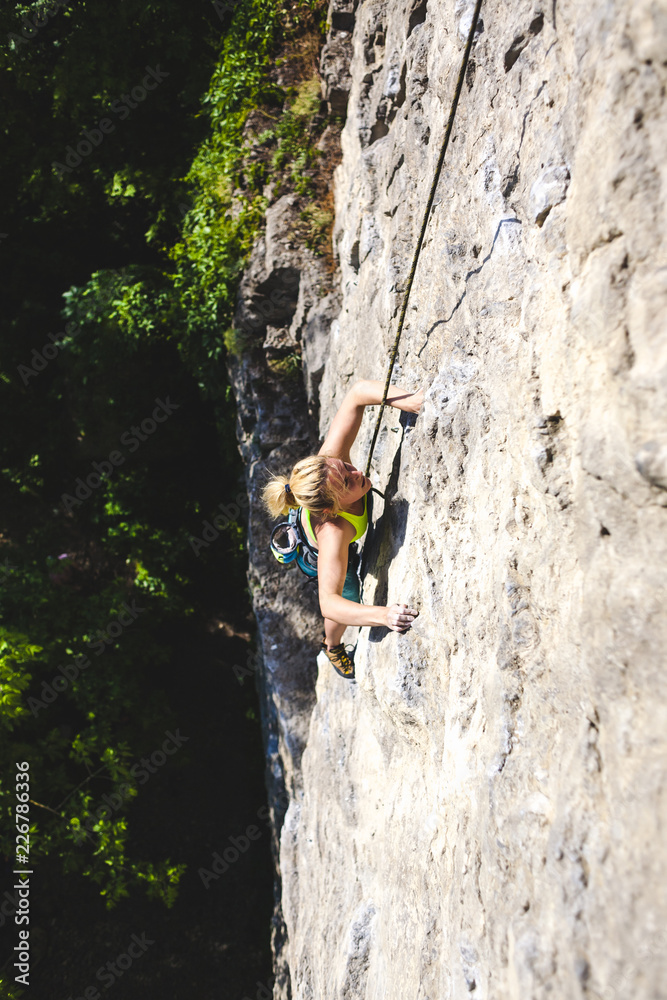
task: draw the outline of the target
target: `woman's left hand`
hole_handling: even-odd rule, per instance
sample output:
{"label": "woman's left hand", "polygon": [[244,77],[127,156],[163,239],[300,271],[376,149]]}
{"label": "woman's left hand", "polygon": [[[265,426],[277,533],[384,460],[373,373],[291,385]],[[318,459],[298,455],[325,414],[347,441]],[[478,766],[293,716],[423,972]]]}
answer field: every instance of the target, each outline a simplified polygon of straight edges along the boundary
{"label": "woman's left hand", "polygon": [[404,403],[408,404],[403,407],[409,412],[418,413],[423,405],[424,397],[424,390],[420,388],[420,390],[411,395]]}
{"label": "woman's left hand", "polygon": [[397,603],[385,608],[385,620],[384,625],[394,631],[402,632],[411,627],[415,618],[419,616],[419,611],[404,604]]}

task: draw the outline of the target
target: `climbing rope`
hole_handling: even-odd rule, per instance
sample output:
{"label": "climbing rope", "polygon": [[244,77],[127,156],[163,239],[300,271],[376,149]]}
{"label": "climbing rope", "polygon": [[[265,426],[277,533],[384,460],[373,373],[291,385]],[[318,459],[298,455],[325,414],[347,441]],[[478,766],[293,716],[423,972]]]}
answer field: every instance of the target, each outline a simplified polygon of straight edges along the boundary
{"label": "climbing rope", "polygon": [[390,357],[390,362],[385,384],[383,396],[369,452],[365,473],[369,477],[371,461],[381,423],[383,410],[385,406],[407,309],[408,301],[429,217],[453,127],[456,112],[462,88],[482,4],[482,0],[477,0],[459,73],[445,134],[419,236],[410,271],[401,309],[397,333]]}

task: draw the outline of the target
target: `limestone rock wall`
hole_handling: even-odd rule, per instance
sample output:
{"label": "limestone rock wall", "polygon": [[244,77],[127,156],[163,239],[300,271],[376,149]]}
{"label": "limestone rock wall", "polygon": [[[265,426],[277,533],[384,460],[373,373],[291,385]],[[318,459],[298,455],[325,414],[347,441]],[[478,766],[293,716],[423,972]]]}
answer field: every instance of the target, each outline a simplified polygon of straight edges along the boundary
{"label": "limestone rock wall", "polygon": [[314,651],[320,634],[316,589],[293,567],[281,567],[272,556],[269,547],[272,526],[261,504],[261,492],[270,472],[290,468],[299,457],[316,449],[317,388],[322,375],[331,324],[340,309],[340,294],[333,288],[323,260],[294,243],[293,231],[298,224],[299,204],[295,196],[285,195],[273,203],[267,213],[265,231],[256,243],[242,279],[234,324],[238,351],[228,354],[228,371],[237,402],[237,436],[244,463],[250,504],[247,540],[249,556],[248,580],[258,631],[257,648],[244,664],[237,664],[237,675],[243,681],[255,679],[258,685],[267,768],[267,786],[274,832],[273,847],[276,876],[272,933],[276,995],[290,996],[290,975],[285,952],[285,928],[282,912],[278,837],[290,796],[297,794],[301,779],[300,764],[313,707],[316,670]]}
{"label": "limestone rock wall", "polygon": [[[515,4],[485,1],[453,135],[416,276],[394,382],[427,388],[424,410],[415,420],[389,410],[376,447],[371,478],[388,496],[376,506],[364,553],[364,603],[410,602],[422,610],[414,628],[403,637],[377,628],[358,631],[356,683],[321,671],[313,694],[308,666],[285,698],[268,676],[267,699],[282,708],[276,725],[289,802],[280,837],[283,931],[276,996],[308,1000],[399,1000],[583,998],[651,1000],[667,996],[666,762],[667,420],[667,274],[665,198],[667,175],[667,8],[662,0],[520,0]],[[360,377],[384,378],[400,302],[441,142],[473,5],[472,0],[365,0],[342,21],[351,53],[347,115],[335,185],[339,297],[318,327],[320,430],[323,434],[349,384]],[[278,604],[260,611],[264,642],[292,627],[304,638],[303,663],[314,662],[316,613],[267,583]],[[364,467],[375,414],[368,414],[353,458]],[[282,645],[275,639],[273,677],[291,669]],[[299,734],[296,757],[288,744],[293,731]]]}

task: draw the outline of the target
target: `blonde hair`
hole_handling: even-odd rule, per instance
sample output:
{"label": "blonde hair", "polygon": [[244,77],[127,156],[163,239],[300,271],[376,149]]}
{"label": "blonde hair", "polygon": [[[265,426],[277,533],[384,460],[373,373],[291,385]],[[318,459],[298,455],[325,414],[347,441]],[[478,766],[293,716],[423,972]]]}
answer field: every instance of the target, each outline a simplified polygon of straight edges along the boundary
{"label": "blonde hair", "polygon": [[325,520],[337,514],[341,506],[339,498],[345,490],[344,475],[339,468],[330,464],[326,456],[319,455],[308,457],[296,463],[289,477],[273,474],[263,490],[263,503],[272,518],[286,515],[290,508],[306,507],[312,514]]}

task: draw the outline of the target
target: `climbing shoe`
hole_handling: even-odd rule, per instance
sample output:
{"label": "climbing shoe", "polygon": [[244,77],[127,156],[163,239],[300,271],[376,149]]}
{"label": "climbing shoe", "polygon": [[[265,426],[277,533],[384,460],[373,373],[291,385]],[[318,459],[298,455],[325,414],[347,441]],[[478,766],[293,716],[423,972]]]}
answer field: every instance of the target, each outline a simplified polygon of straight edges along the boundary
{"label": "climbing shoe", "polygon": [[320,646],[320,652],[325,654],[325,655],[339,675],[347,679],[354,679],[354,665],[353,660],[345,648],[343,642],[329,649],[324,641]]}

